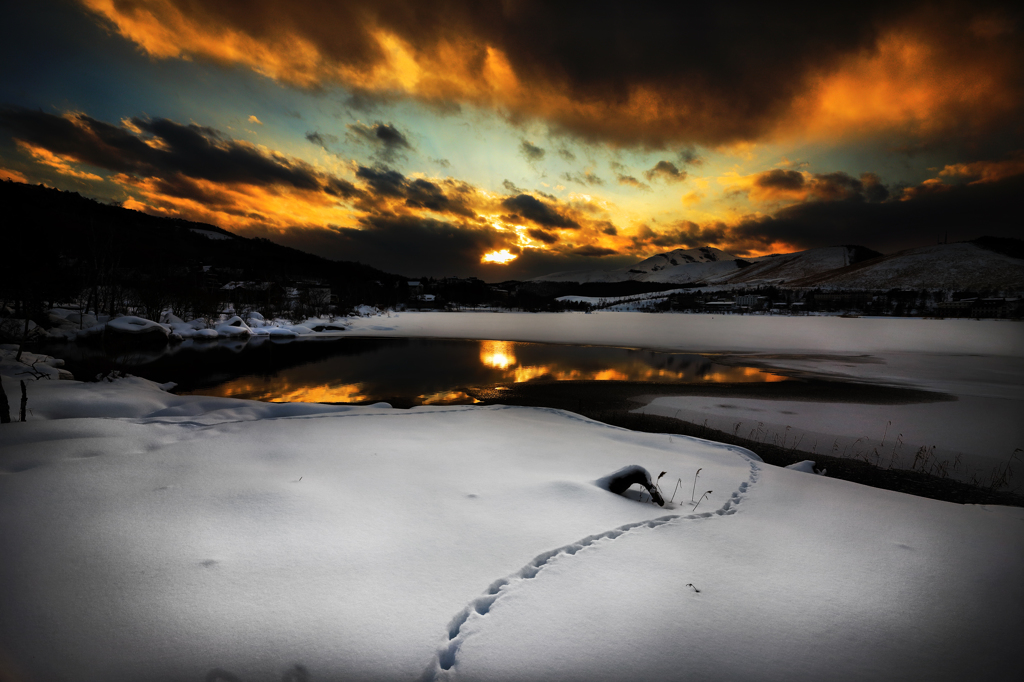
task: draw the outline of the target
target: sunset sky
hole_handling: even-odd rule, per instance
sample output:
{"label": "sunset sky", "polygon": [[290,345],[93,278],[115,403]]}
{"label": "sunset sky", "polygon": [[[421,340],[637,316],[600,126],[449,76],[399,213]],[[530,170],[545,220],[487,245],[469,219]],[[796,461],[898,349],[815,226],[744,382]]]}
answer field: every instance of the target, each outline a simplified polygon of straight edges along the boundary
{"label": "sunset sky", "polygon": [[774,3],[708,3],[666,11],[635,2],[562,3],[279,0],[43,0],[5,6],[0,87],[0,178],[53,186],[151,213],[201,221],[337,259],[354,260],[406,276],[478,276],[489,281],[529,278],[556,271],[618,267],[673,248],[712,245],[742,257],[854,243],[884,252],[987,235],[1022,237],[1024,184],[1024,14],[1009,3],[835,3],[811,13],[787,11]]}

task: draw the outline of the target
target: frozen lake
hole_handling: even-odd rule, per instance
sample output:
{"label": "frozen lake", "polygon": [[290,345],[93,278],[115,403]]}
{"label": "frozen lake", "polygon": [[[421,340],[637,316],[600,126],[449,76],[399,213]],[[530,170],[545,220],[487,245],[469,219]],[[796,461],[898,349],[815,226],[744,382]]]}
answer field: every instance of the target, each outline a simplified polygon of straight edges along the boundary
{"label": "frozen lake", "polygon": [[156,351],[142,351],[111,357],[98,350],[71,345],[46,351],[65,359],[66,367],[78,378],[90,378],[113,367],[159,382],[176,381],[176,393],[243,398],[274,402],[315,402],[368,403],[386,400],[402,406],[429,404],[473,404],[468,388],[491,388],[514,383],[561,381],[633,381],[667,384],[690,383],[763,383],[788,380],[764,368],[721,364],[701,355],[611,347],[516,342],[497,340],[347,338],[283,343],[257,338],[251,340],[185,344]]}
{"label": "frozen lake", "polygon": [[[389,317],[355,318],[340,336],[280,343],[262,339],[185,344],[113,357],[70,344],[45,350],[64,359],[75,376],[83,379],[116,368],[160,382],[176,381],[177,392],[278,402],[389,403],[397,407],[436,404],[471,404],[488,388],[488,402],[502,402],[501,388],[560,381],[647,382],[651,385],[644,413],[677,419],[764,442],[794,445],[811,455],[834,455],[859,458],[884,466],[923,469],[967,481],[984,478],[1011,459],[1022,459],[1024,424],[1019,418],[1024,405],[1024,325],[1003,321],[809,318],[789,319],[750,316],[652,315],[638,313],[552,314],[403,313]],[[791,378],[928,391],[941,395],[939,400],[843,400],[794,395]],[[695,387],[686,398],[657,387],[682,384]]]}

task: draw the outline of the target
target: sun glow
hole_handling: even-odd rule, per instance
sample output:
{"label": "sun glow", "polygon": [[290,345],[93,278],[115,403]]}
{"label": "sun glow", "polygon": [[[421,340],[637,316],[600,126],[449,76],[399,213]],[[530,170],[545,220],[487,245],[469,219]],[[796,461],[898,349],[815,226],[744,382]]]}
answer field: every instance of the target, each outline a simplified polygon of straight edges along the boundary
{"label": "sun glow", "polygon": [[501,249],[503,250],[489,252],[483,256],[481,262],[491,262],[501,264],[505,264],[519,257],[515,254],[510,253],[508,249]]}
{"label": "sun glow", "polygon": [[487,366],[492,368],[505,370],[517,364],[517,360],[515,356],[513,344],[506,341],[482,341],[480,348],[480,358],[482,363]]}

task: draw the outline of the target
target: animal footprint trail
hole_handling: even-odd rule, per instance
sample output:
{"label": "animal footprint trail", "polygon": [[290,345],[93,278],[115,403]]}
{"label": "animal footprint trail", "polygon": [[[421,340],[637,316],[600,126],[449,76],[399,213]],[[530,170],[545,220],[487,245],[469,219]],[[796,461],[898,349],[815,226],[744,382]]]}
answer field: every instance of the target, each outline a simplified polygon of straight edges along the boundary
{"label": "animal footprint trail", "polygon": [[463,627],[470,619],[486,617],[495,603],[511,589],[537,577],[552,560],[562,555],[573,556],[582,550],[617,539],[628,533],[645,529],[654,529],[679,520],[694,520],[735,514],[738,506],[744,499],[751,486],[757,482],[760,468],[754,461],[749,461],[750,475],[718,510],[687,515],[671,514],[643,521],[630,523],[605,532],[588,536],[574,543],[542,553],[516,572],[491,584],[484,594],[472,601],[450,621],[447,630],[447,641],[440,647],[419,682],[438,682],[449,679],[451,669],[455,666],[458,653],[466,638]]}

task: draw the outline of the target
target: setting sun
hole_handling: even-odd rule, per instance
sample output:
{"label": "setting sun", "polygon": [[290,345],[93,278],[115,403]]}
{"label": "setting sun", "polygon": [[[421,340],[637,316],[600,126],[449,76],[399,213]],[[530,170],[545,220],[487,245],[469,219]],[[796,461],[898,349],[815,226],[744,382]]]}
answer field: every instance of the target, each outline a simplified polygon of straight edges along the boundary
{"label": "setting sun", "polygon": [[499,251],[493,251],[484,255],[481,262],[490,262],[504,264],[516,259],[518,256],[509,252],[506,248]]}

